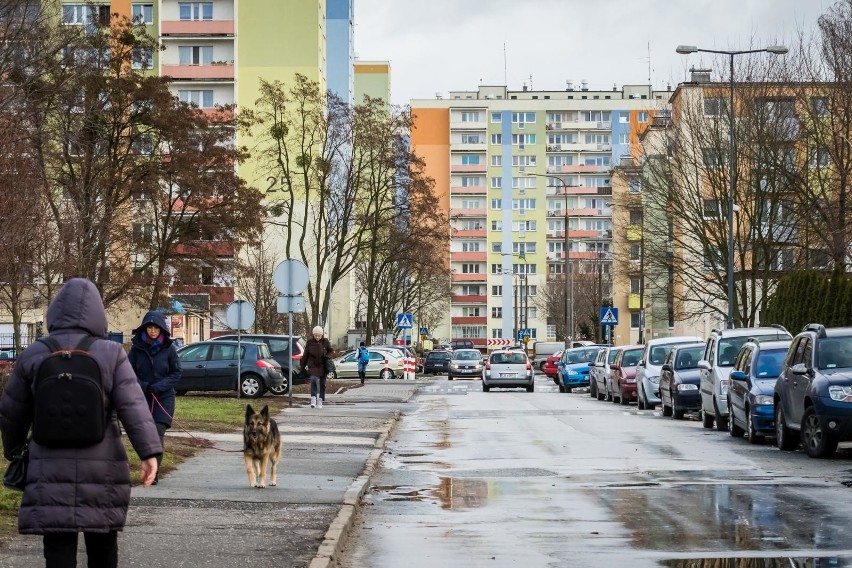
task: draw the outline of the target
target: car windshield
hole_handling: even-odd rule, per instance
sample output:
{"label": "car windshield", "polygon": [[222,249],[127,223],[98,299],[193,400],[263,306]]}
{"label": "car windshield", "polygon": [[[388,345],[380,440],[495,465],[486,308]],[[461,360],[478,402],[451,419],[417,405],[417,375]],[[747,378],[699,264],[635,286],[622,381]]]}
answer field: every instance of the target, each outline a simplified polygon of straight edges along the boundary
{"label": "car windshield", "polygon": [[634,349],[632,350],[625,350],[622,359],[621,365],[624,367],[633,367],[637,365],[641,359],[643,349]]}
{"label": "car windshield", "polygon": [[454,352],[453,359],[460,360],[478,360],[481,358],[481,354],[479,351],[471,350],[462,350]]}
{"label": "car windshield", "polygon": [[720,339],[718,349],[718,366],[733,366],[740,349],[750,338],[755,338],[762,341],[781,339],[785,339],[787,337],[776,334],[762,335],[734,337]]}
{"label": "car windshield", "polygon": [[[612,349],[609,351],[607,363],[609,364],[613,364],[616,358],[620,351],[620,349]],[[641,349],[640,352],[641,354]]]}
{"label": "car windshield", "polygon": [[781,367],[787,353],[787,349],[778,349],[776,350],[761,350],[758,356],[755,372],[755,376],[759,378],[777,378],[781,373]]}
{"label": "car windshield", "polygon": [[565,355],[566,363],[570,364],[574,364],[594,362],[600,350],[599,348],[595,349],[581,349],[566,351]]}
{"label": "car windshield", "polygon": [[819,341],[818,346],[818,369],[852,368],[852,336],[845,337],[838,337],[826,338]]}
{"label": "car windshield", "polygon": [[448,352],[430,352],[428,356],[426,356],[430,359],[449,359],[450,357],[450,353]]}
{"label": "car windshield", "polygon": [[698,362],[702,357],[704,352],[704,346],[699,346],[679,349],[676,356],[675,367],[676,370],[689,369],[697,368]]}
{"label": "car windshield", "polygon": [[491,360],[492,364],[526,364],[526,354],[519,352],[503,352],[492,354]]}

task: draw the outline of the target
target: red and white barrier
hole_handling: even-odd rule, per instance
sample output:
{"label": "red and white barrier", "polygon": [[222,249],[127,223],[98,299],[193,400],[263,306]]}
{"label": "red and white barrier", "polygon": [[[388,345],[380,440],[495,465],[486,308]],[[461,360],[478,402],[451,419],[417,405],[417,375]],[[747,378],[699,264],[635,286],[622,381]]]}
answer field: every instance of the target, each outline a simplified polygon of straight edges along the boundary
{"label": "red and white barrier", "polygon": [[413,380],[415,379],[416,369],[416,359],[414,358],[407,357],[403,359],[403,379]]}
{"label": "red and white barrier", "polygon": [[506,346],[511,345],[512,341],[508,339],[488,339],[487,344],[489,347],[494,346]]}

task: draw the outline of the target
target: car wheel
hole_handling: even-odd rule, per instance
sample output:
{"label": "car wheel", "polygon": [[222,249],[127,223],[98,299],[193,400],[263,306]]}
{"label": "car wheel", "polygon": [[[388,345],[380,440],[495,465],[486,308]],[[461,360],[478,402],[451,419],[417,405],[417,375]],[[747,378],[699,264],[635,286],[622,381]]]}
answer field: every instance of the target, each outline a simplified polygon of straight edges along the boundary
{"label": "car wheel", "polygon": [[775,408],[776,445],[780,450],[787,451],[796,450],[798,443],[797,433],[793,431],[786,426],[784,413],[779,401],[777,401]]}
{"label": "car wheel", "polygon": [[565,389],[565,387],[563,385],[559,384],[558,387],[560,393],[562,393],[566,392]]}
{"label": "car wheel", "polygon": [[746,407],[746,429],[747,437],[748,441],[752,444],[756,444],[763,443],[764,437],[757,434],[754,426],[752,414],[750,408]]}
{"label": "car wheel", "polygon": [[393,379],[395,377],[394,373],[391,369],[387,368],[384,368],[380,374],[380,379],[388,380]]}
{"label": "car wheel", "polygon": [[672,407],[664,404],[662,406],[662,414],[664,417],[668,417],[672,416],[673,412],[672,411]]}
{"label": "car wheel", "polygon": [[589,390],[590,397],[595,398],[597,398],[597,384],[595,379],[592,379]]}
{"label": "car wheel", "polygon": [[271,387],[270,386],[269,391],[275,395],[282,395],[287,394],[288,390],[286,387],[286,383],[283,383],[279,386]]}
{"label": "car wheel", "polygon": [[707,429],[712,429],[715,421],[713,416],[708,414],[702,407],[700,412],[702,421],[702,426]]}
{"label": "car wheel", "polygon": [[607,401],[612,402],[614,401],[613,393],[607,388],[606,394],[605,396]]}
{"label": "car wheel", "polygon": [[640,387],[637,394],[637,405],[640,410],[642,410],[646,409],[646,406],[643,395],[644,390],[641,386]]}
{"label": "car wheel", "polygon": [[450,374],[448,374],[447,379],[448,377],[448,381],[453,381],[453,376]]}
{"label": "car wheel", "polygon": [[629,400],[628,398],[624,396],[623,391],[619,396],[619,401],[620,405],[626,406],[629,405]]}
{"label": "car wheel", "polygon": [[804,412],[802,420],[801,433],[802,443],[805,451],[809,457],[816,458],[829,458],[834,455],[838,444],[839,438],[825,430],[813,406],[809,406]]}
{"label": "car wheel", "polygon": [[489,392],[490,390],[490,386],[488,386],[483,380],[482,385],[482,390],[485,392]]}
{"label": "car wheel", "polygon": [[539,367],[541,372],[544,373],[545,368],[545,364],[546,363],[542,362]]}
{"label": "car wheel", "polygon": [[526,391],[529,392],[534,392],[534,383],[526,387]]}
{"label": "car wheel", "polygon": [[677,420],[681,420],[684,418],[685,412],[683,409],[678,409],[677,407],[673,407],[673,410],[672,417]]}
{"label": "car wheel", "polygon": [[242,376],[240,384],[240,391],[242,396],[248,398],[258,398],[264,393],[265,388],[259,376],[252,374],[247,374]]}
{"label": "car wheel", "polygon": [[597,400],[601,401],[605,399],[606,395],[606,394],[601,392],[597,392]]}
{"label": "car wheel", "polygon": [[564,393],[565,392],[567,393],[571,393],[573,388],[574,387],[567,387],[566,385]]}
{"label": "car wheel", "polygon": [[733,413],[731,413],[728,418],[728,431],[731,437],[736,437],[734,438],[742,437],[744,433],[744,430],[736,424],[734,418]]}
{"label": "car wheel", "polygon": [[715,415],[715,426],[718,431],[726,431],[728,428],[728,418],[721,416],[715,397],[713,403]]}

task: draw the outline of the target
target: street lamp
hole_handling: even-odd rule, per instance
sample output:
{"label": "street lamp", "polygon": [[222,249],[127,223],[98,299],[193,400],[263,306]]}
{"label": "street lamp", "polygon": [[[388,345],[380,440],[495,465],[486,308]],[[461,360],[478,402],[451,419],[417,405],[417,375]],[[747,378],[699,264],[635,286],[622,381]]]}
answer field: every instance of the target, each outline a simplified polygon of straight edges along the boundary
{"label": "street lamp", "polygon": [[569,250],[568,203],[567,185],[563,179],[558,176],[546,174],[539,174],[525,171],[525,167],[521,167],[520,172],[528,175],[550,179],[558,181],[562,189],[565,203],[564,212],[564,217],[563,272],[566,278],[567,288],[565,296],[565,310],[566,342],[570,341],[573,335],[574,328],[573,309],[573,280],[571,273],[571,266],[569,260]]}
{"label": "street lamp", "polygon": [[763,49],[734,51],[703,49],[690,45],[679,45],[676,49],[677,54],[689,54],[699,52],[729,55],[729,104],[728,108],[729,120],[729,194],[727,215],[728,229],[727,297],[727,327],[731,330],[734,326],[734,319],[733,315],[735,298],[734,281],[734,263],[733,259],[734,251],[734,200],[735,182],[734,177],[736,170],[735,163],[734,106],[734,56],[738,55],[768,52],[777,55],[782,55],[788,53],[788,48],[782,45],[772,46]]}

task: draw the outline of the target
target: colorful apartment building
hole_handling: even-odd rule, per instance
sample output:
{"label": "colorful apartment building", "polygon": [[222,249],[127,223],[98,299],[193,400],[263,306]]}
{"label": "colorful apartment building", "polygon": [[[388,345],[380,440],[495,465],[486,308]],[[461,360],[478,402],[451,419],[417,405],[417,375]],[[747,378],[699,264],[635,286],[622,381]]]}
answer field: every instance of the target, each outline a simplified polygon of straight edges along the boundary
{"label": "colorful apartment building", "polygon": [[[427,161],[427,172],[436,182],[439,204],[453,216],[449,261],[454,281],[450,315],[435,335],[443,339],[469,339],[482,348],[515,342],[519,328],[528,330],[529,341],[555,339],[557,327],[542,300],[549,286],[584,285],[576,276],[595,270],[612,271],[612,165],[639,151],[638,138],[654,112],[666,107],[670,92],[656,91],[645,85],[628,85],[608,91],[592,91],[584,86],[558,91],[509,90],[503,86],[480,86],[477,90],[452,92],[445,98],[412,100],[415,127],[411,135],[412,148]],[[578,322],[566,323],[575,338],[579,333]],[[572,278],[562,277],[566,269]]]}

